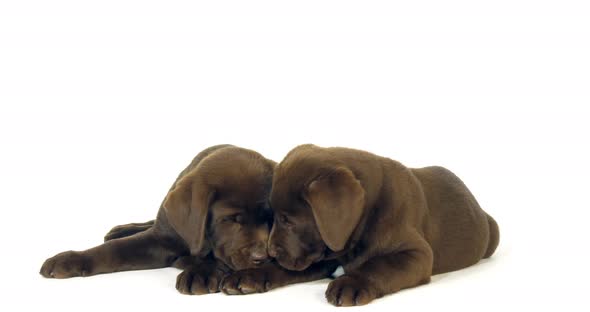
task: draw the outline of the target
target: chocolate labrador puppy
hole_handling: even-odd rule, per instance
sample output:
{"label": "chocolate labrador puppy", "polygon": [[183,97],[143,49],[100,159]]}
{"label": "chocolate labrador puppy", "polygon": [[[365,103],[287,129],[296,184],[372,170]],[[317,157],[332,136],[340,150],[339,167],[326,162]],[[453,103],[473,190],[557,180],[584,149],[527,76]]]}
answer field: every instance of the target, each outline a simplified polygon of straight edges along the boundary
{"label": "chocolate labrador puppy", "polygon": [[474,197],[460,179],[447,169],[440,167],[408,168],[396,161],[362,151],[344,148],[323,148],[312,145],[303,145],[293,149],[275,169],[270,200],[275,219],[269,242],[269,254],[278,260],[281,266],[293,270],[303,270],[323,260],[336,259],[343,266],[345,273],[330,283],[326,292],[326,299],[335,306],[364,305],[381,296],[429,282],[431,275],[453,271],[472,265],[494,253],[499,241],[499,230],[495,220],[482,210]]}
{"label": "chocolate labrador puppy", "polygon": [[[121,271],[158,268],[172,266],[184,269],[177,279],[177,288],[181,293],[198,294],[217,292],[222,279],[233,271],[263,266],[266,270],[287,271],[272,263],[268,263],[267,244],[272,215],[268,205],[268,199],[275,163],[253,151],[229,145],[218,145],[207,149],[198,154],[187,168],[183,170],[172,186],[158,212],[156,220],[139,224],[130,224],[116,227],[105,237],[106,243],[84,251],[66,251],[46,260],[39,272],[46,278],[65,278]],[[322,265],[309,270],[290,274],[283,284],[322,278],[328,274]],[[229,278],[224,291],[231,293],[246,293],[256,291],[256,287],[250,285],[246,279],[242,284],[234,285]]]}

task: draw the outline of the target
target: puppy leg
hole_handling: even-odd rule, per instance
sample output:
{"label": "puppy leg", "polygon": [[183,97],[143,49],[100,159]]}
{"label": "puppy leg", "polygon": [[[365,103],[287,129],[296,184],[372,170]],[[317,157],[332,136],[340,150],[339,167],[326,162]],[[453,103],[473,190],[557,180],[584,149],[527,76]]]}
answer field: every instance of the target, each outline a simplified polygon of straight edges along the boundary
{"label": "puppy leg", "polygon": [[172,266],[184,270],[177,276],[176,288],[180,293],[190,295],[198,295],[219,292],[219,285],[225,275],[229,273],[230,269],[222,263],[216,260],[211,256],[205,258],[201,258],[193,256],[187,256],[179,258]]}
{"label": "puppy leg", "polygon": [[151,229],[132,236],[108,241],[101,245],[84,251],[66,251],[46,260],[39,273],[48,278],[66,278],[80,276],[89,276],[104,273],[133,270],[159,268],[169,266],[182,252],[186,252],[182,246],[178,246],[171,242],[156,236]]}
{"label": "puppy leg", "polygon": [[326,292],[326,297],[329,302],[336,306],[347,306],[364,305],[379,297],[399,291],[399,290],[424,284],[429,282],[432,270],[432,264],[433,258],[431,249],[427,246],[419,248],[406,250],[372,258],[361,265],[357,268],[349,270],[345,267],[345,274],[339,277],[330,283]]}
{"label": "puppy leg", "polygon": [[322,279],[331,276],[338,266],[337,261],[324,261],[313,264],[304,271],[290,271],[283,268],[274,262],[267,264],[263,267],[243,270],[232,273],[225,277],[220,286],[221,290],[226,294],[231,295],[241,295],[245,294],[266,292],[272,289],[291,284],[312,281]]}
{"label": "puppy leg", "polygon": [[155,221],[156,220],[152,220],[144,223],[133,223],[121,225],[118,225],[114,227],[105,235],[104,240],[105,242],[109,240],[130,236],[140,232],[142,232],[150,228],[154,225]]}

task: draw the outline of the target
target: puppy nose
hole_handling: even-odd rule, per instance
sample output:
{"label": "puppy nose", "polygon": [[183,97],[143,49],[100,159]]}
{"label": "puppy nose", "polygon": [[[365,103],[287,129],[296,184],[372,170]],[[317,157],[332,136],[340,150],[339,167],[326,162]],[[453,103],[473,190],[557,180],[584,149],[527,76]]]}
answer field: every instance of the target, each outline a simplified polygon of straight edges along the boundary
{"label": "puppy nose", "polygon": [[250,255],[250,258],[253,263],[257,265],[265,263],[268,259],[268,256],[265,250],[262,250],[258,249],[253,251],[252,251]]}

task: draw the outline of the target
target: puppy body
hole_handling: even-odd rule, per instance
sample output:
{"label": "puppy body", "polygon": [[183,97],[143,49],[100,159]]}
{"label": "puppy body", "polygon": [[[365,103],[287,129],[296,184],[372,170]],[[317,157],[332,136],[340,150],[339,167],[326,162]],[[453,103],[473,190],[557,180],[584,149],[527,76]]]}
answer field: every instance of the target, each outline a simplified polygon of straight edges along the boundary
{"label": "puppy body", "polygon": [[425,237],[434,252],[433,274],[445,273],[463,268],[476,263],[481,259],[490,257],[494,252],[499,242],[499,229],[494,219],[481,209],[477,201],[461,180],[447,169],[440,167],[428,167],[417,169],[411,169],[411,173],[416,177],[419,182],[426,199],[427,214],[425,220],[424,229]]}
{"label": "puppy body", "polygon": [[[363,210],[367,220],[364,225],[358,226],[353,233],[354,237],[358,237],[360,245],[366,246],[365,255],[369,257],[373,254],[394,251],[413,241],[419,245],[425,240],[432,251],[432,275],[448,272],[464,268],[492,255],[498,243],[498,228],[494,220],[483,211],[472,194],[459,178],[446,168],[434,166],[416,169],[407,168],[397,161],[385,158],[376,158],[383,169],[382,173],[368,171],[366,166],[351,166],[354,172],[360,170],[366,174],[358,176],[365,190],[374,189],[381,190],[375,195],[369,193]],[[355,253],[344,255],[348,267],[352,269],[365,261],[357,248]]]}
{"label": "puppy body", "polygon": [[447,272],[467,267],[492,254],[498,244],[499,234],[497,224],[480,207],[465,185],[452,172],[440,167],[410,169],[393,160],[362,151],[343,148],[322,148],[311,145],[303,145],[292,150],[276,168],[271,196],[271,205],[275,213],[275,222],[270,236],[269,252],[284,267],[295,270],[304,269],[313,263],[326,259],[337,259],[343,266],[346,274],[333,281],[326,292],[327,300],[336,305],[361,305],[386,294],[428,282],[431,275]]}

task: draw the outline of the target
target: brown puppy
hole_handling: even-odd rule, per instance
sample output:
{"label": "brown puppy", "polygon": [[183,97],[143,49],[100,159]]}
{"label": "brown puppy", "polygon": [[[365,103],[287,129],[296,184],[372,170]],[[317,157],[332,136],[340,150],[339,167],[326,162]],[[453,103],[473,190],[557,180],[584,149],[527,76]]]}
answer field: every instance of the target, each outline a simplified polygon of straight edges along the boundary
{"label": "brown puppy", "polygon": [[343,148],[321,148],[310,144],[294,148],[275,169],[270,202],[275,215],[269,243],[269,253],[284,267],[293,270],[304,270],[312,264],[327,259],[338,259],[346,273],[331,282],[326,292],[327,301],[338,306],[364,305],[381,296],[429,282],[432,275],[464,268],[492,255],[498,245],[499,231],[496,222],[482,210],[473,196],[459,178],[443,167],[410,169],[393,160],[362,151]]}
{"label": "brown puppy", "polygon": [[[274,162],[253,151],[228,145],[219,145],[207,149],[198,154],[187,168],[183,170],[173,185],[160,208],[156,220],[141,224],[133,224],[116,227],[108,234],[104,244],[81,252],[69,251],[61,253],[45,261],[40,272],[43,276],[51,278],[64,278],[120,271],[157,268],[172,266],[185,269],[177,278],[177,288],[181,293],[199,294],[217,292],[222,278],[231,271],[257,267],[265,264],[268,260],[266,247],[272,216],[267,202],[271,184]],[[286,283],[320,278],[326,275],[321,269],[313,269],[297,275]],[[245,292],[257,289],[246,284],[229,287],[228,291]]]}

